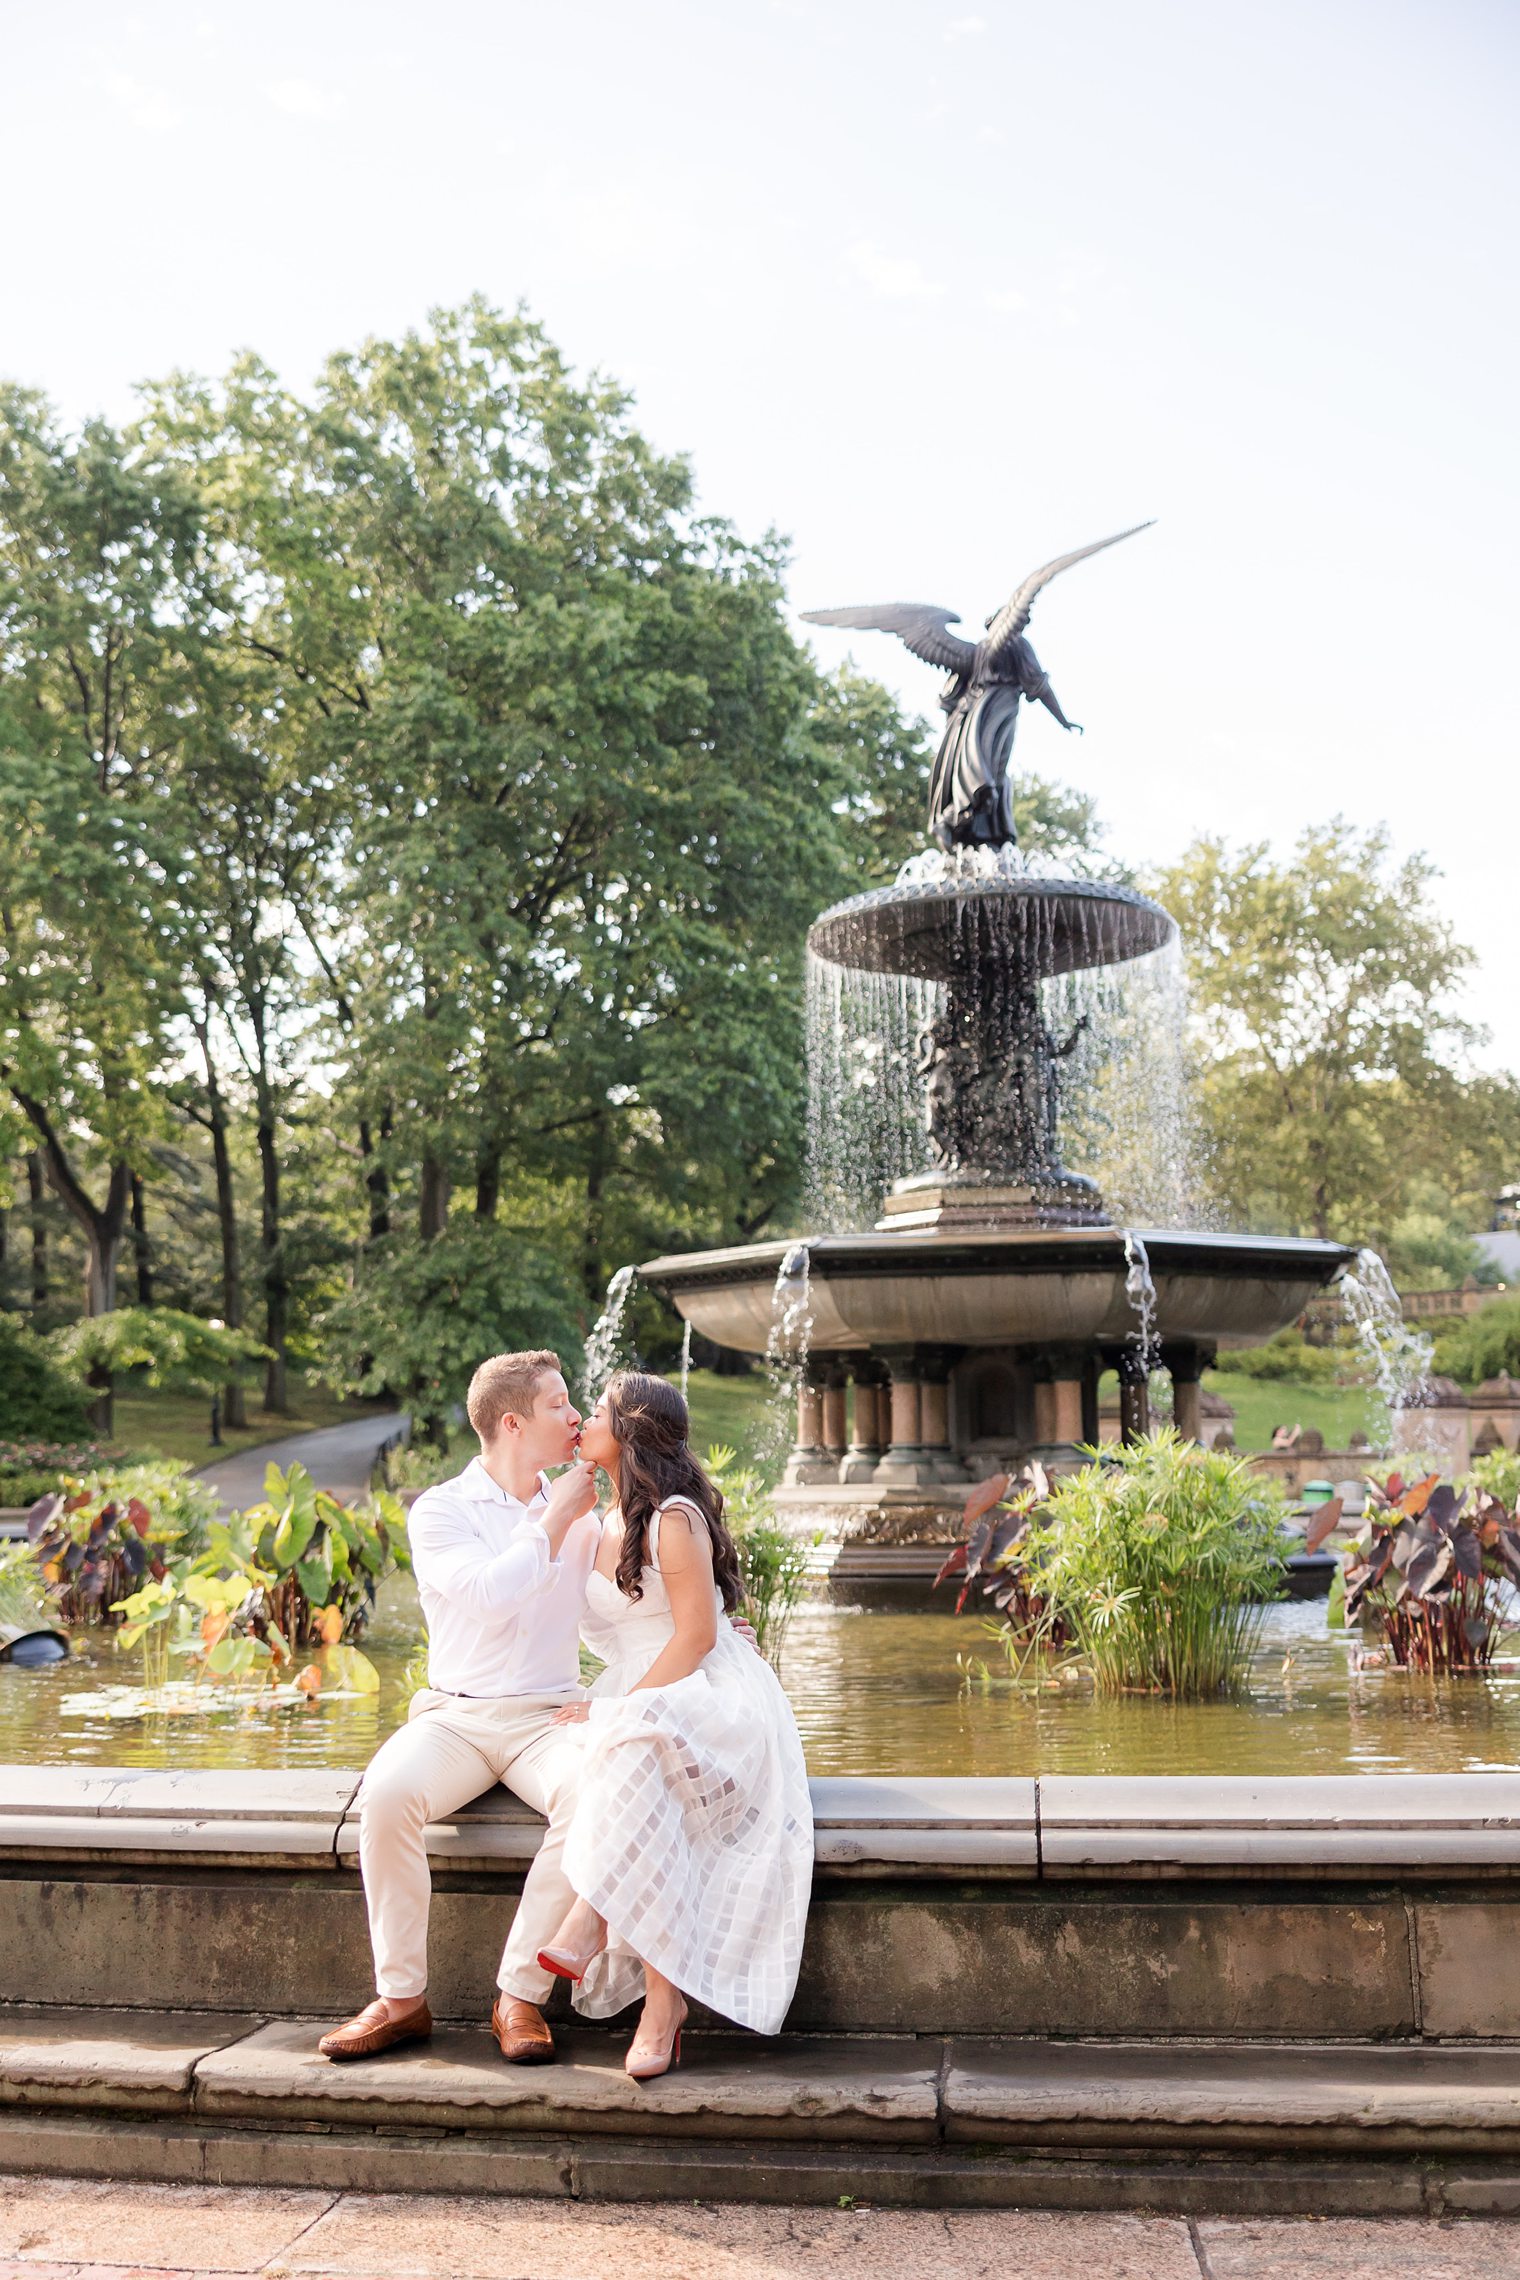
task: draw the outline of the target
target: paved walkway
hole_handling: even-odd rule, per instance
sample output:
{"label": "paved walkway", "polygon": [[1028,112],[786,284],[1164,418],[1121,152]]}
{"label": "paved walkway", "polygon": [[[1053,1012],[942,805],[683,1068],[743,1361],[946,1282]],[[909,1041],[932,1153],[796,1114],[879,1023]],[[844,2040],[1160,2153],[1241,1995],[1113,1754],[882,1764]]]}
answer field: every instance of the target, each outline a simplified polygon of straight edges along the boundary
{"label": "paved walkway", "polygon": [[655,2280],[978,2280],[1289,2280],[1516,2280],[1520,2280],[1520,2223],[1391,2219],[1180,2220],[1113,2214],[776,2209],[343,2194],[0,2177],[0,2280],[198,2280],[209,2275],[344,2275],[355,2280]]}
{"label": "paved walkway", "polygon": [[379,1448],[406,1427],[405,1412],[380,1412],[330,1427],[311,1430],[259,1445],[203,1468],[202,1476],[231,1508],[243,1510],[263,1497],[266,1467],[272,1462],[284,1469],[297,1460],[305,1466],[318,1486],[350,1499],[365,1493]]}

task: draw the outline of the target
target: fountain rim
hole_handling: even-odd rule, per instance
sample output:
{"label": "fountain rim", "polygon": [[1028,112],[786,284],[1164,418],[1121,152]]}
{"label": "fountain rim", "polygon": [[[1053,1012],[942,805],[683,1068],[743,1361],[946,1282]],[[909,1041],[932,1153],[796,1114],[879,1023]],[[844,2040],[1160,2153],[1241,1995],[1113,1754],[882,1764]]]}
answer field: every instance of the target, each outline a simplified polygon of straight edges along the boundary
{"label": "fountain rim", "polygon": [[975,1231],[949,1236],[931,1230],[778,1238],[757,1244],[664,1256],[639,1266],[639,1279],[668,1297],[677,1289],[716,1288],[772,1277],[790,1249],[806,1244],[810,1274],[826,1279],[831,1269],[854,1275],[909,1275],[1123,1270],[1127,1235],[1143,1242],[1153,1275],[1192,1274],[1235,1276],[1252,1272],[1294,1274],[1329,1285],[1357,1258],[1356,1247],[1317,1238],[1279,1237],[1174,1229],[1081,1227]]}
{"label": "fountain rim", "polygon": [[1155,938],[1129,946],[1119,943],[1093,957],[1063,958],[1051,972],[1125,963],[1168,946],[1181,933],[1176,920],[1164,907],[1137,889],[1115,882],[1031,873],[1022,875],[897,881],[842,900],[818,914],[809,928],[806,945],[814,957],[843,970],[916,971],[840,955],[822,946],[824,932],[884,912],[907,912],[916,908],[930,915],[975,905],[1048,903],[1058,910],[1090,905],[1111,911],[1126,911],[1150,920]]}

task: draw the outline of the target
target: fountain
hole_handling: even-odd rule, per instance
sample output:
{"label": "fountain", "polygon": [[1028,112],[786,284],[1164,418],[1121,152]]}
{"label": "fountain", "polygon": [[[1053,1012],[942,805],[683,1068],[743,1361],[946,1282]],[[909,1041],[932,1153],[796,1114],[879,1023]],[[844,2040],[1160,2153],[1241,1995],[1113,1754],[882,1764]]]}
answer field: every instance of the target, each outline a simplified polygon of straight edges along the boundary
{"label": "fountain", "polygon": [[[1115,1227],[1095,1181],[1062,1161],[1061,1099],[1089,1014],[1060,1032],[1065,978],[1122,967],[1175,943],[1175,922],[1156,902],[1118,883],[1039,875],[1015,858],[1006,772],[1019,696],[1039,697],[1065,723],[1022,631],[1034,591],[1080,555],[1062,558],[1025,582],[974,647],[944,631],[950,614],[910,606],[827,614],[829,622],[884,625],[952,675],[942,701],[950,716],[931,787],[931,821],[940,849],[907,865],[897,882],[827,909],[810,929],[809,950],[827,993],[861,985],[882,1021],[864,1048],[858,1084],[920,1093],[925,1166],[890,1180],[873,1227],[652,1260],[638,1272],[714,1343],[774,1360],[778,1293],[806,1262],[807,1343],[798,1370],[797,1435],[777,1503],[835,1532],[893,1544],[942,1542],[955,1531],[966,1483],[1038,1454],[1047,1466],[1069,1464],[1098,1436],[1098,1379],[1117,1370],[1125,1437],[1147,1430],[1151,1373],[1169,1372],[1177,1429],[1197,1437],[1201,1375],[1221,1344],[1258,1344],[1295,1319],[1311,1296],[1346,1268],[1354,1254],[1336,1243],[1158,1227]],[[853,1108],[844,1098],[813,1101],[814,1125]]]}

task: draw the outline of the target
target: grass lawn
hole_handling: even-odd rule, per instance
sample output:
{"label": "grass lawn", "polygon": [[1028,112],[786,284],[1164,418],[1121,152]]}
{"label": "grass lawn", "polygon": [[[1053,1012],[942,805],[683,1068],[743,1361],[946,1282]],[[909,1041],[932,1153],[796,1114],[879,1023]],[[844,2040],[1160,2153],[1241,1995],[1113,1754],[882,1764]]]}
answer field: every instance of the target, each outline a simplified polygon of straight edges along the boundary
{"label": "grass lawn", "polygon": [[1250,1378],[1238,1373],[1210,1371],[1203,1380],[1208,1389],[1227,1399],[1237,1412],[1233,1430],[1237,1446],[1244,1451],[1268,1449],[1274,1427],[1285,1424],[1317,1429],[1323,1434],[1327,1450],[1344,1451],[1353,1432],[1370,1432],[1372,1404],[1367,1388]]}
{"label": "grass lawn", "polygon": [[700,1456],[712,1445],[733,1447],[742,1459],[753,1455],[756,1438],[767,1424],[772,1391],[769,1379],[761,1371],[741,1377],[720,1376],[713,1372],[692,1370],[688,1383],[692,1446]]}
{"label": "grass lawn", "polygon": [[118,1392],[114,1406],[113,1441],[136,1454],[184,1460],[197,1468],[248,1448],[368,1413],[365,1405],[343,1400],[293,1377],[290,1389],[291,1415],[281,1416],[261,1409],[256,1392],[249,1391],[247,1427],[235,1432],[223,1425],[223,1447],[213,1448],[210,1438],[210,1403],[206,1397],[167,1390],[132,1389]]}

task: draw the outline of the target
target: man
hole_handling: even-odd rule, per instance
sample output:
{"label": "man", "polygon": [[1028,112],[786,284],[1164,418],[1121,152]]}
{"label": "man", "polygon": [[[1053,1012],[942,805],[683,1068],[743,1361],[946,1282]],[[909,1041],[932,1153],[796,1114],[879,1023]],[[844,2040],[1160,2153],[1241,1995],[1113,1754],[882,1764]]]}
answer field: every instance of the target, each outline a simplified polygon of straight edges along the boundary
{"label": "man", "polygon": [[[460,1475],[421,1494],[408,1523],[413,1562],[429,1636],[428,1687],[413,1698],[407,1724],[382,1745],[365,1775],[360,1798],[360,1857],[375,1964],[377,2000],[318,2044],[329,2060],[359,2059],[432,2033],[426,1994],[430,1878],[425,1845],[426,1827],[501,1781],[547,1818],[548,1828],[528,1873],[500,1966],[491,2024],[504,2057],[517,2064],[552,2060],[555,2042],[539,2008],[555,1983],[536,1961],[574,1899],[560,1864],[580,1766],[577,1728],[554,1725],[555,1712],[578,1697],[578,1627],[597,1540],[594,1467],[574,1462],[581,1423],[555,1353],[542,1350],[494,1356],[473,1373],[466,1407],[481,1450]],[[570,1465],[550,1487],[545,1468]]]}

